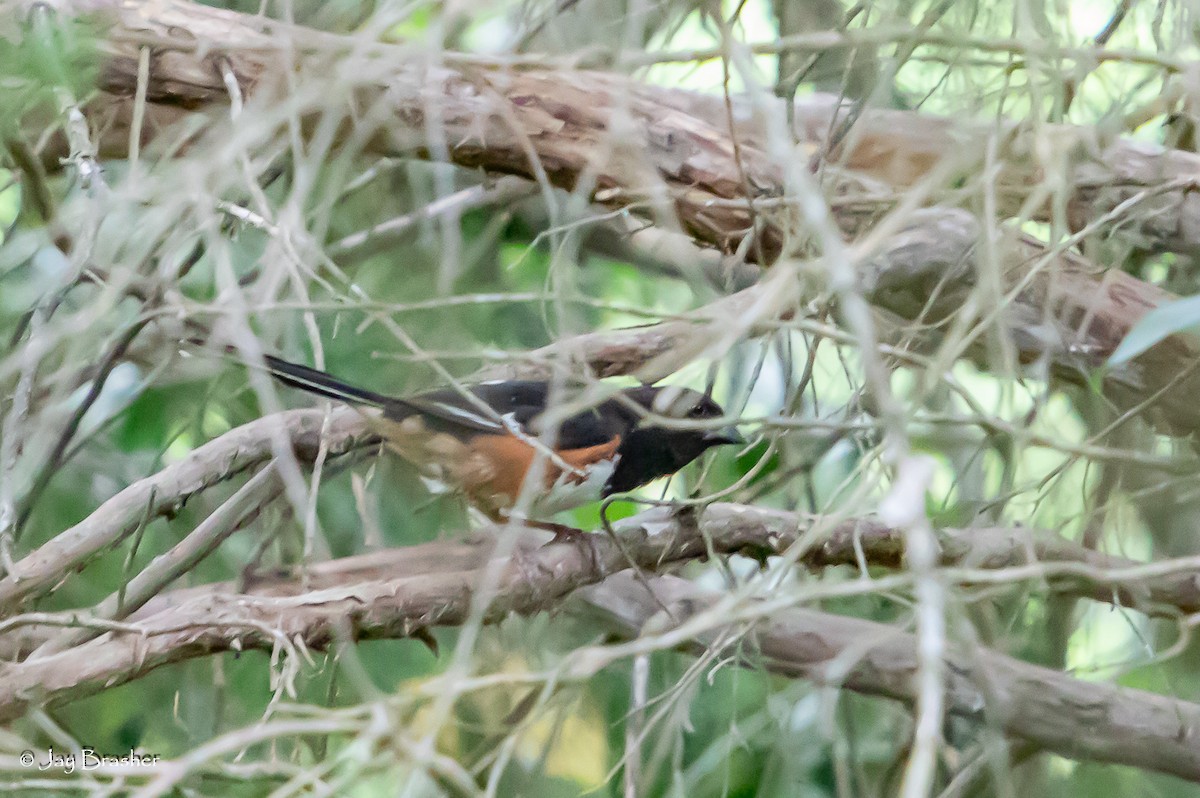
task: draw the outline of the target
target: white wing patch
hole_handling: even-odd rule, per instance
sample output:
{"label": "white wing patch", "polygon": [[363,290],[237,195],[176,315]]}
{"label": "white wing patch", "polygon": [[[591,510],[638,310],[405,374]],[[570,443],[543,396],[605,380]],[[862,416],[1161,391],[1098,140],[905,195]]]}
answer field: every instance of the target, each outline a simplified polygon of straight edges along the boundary
{"label": "white wing patch", "polygon": [[499,422],[493,417],[489,417],[473,410],[449,403],[406,400],[406,402],[419,410],[449,421],[458,421],[472,428],[500,433],[506,431],[505,424]]}
{"label": "white wing patch", "polygon": [[535,498],[530,514],[533,518],[545,517],[559,512],[588,504],[599,500],[604,486],[615,468],[618,457],[610,460],[601,460],[583,469],[582,480],[577,469],[561,475],[549,490],[542,492]]}

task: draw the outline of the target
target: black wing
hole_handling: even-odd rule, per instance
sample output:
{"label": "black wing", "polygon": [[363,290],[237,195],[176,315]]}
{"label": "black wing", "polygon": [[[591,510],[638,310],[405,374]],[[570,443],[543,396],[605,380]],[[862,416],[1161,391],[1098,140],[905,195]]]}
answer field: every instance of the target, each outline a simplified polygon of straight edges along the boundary
{"label": "black wing", "polygon": [[[273,376],[285,384],[317,395],[350,403],[381,408],[386,418],[398,421],[419,414],[431,429],[458,437],[475,433],[508,434],[505,416],[532,435],[539,434],[534,421],[545,411],[549,394],[549,384],[543,381],[498,381],[465,386],[465,391],[479,401],[473,401],[461,391],[451,388],[440,389],[405,399],[390,397],[351,385],[325,372],[268,355],[264,358]],[[582,412],[564,420],[560,426],[556,447],[564,449],[583,448],[603,444],[624,430],[615,403],[610,400],[593,409]]]}
{"label": "black wing", "polygon": [[[398,420],[411,415],[414,410],[421,413],[434,429],[452,434],[470,431],[504,434],[510,431],[501,419],[508,418],[530,435],[537,436],[542,433],[535,423],[547,407],[550,388],[547,382],[514,380],[484,383],[466,386],[467,391],[492,410],[491,414],[455,389],[441,389],[404,400],[393,406],[386,406],[385,415]],[[604,444],[623,431],[620,415],[615,412],[615,403],[610,401],[562,420],[559,426],[555,446],[560,449],[578,449]]]}
{"label": "black wing", "polygon": [[451,434],[482,432],[493,434],[503,434],[509,432],[503,417],[510,417],[521,428],[527,430],[530,424],[545,408],[548,389],[547,383],[535,381],[506,381],[465,386],[465,392],[474,397],[475,402],[461,391],[452,388],[440,389],[402,400],[393,400],[384,406],[385,416],[395,420],[401,420],[417,413],[425,417],[431,428]]}

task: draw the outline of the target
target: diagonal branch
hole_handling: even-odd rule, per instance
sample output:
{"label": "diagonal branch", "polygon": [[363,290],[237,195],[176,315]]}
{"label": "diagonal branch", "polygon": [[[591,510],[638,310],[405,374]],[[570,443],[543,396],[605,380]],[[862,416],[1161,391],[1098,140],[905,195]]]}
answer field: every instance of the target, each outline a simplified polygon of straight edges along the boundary
{"label": "diagonal branch", "polygon": [[[542,180],[569,190],[582,190],[595,202],[648,215],[666,226],[679,226],[700,243],[772,261],[794,235],[798,216],[780,155],[753,129],[729,129],[723,104],[697,94],[641,84],[616,74],[548,69],[504,69],[457,56],[438,69],[416,65],[405,48],[382,46],[351,79],[356,105],[366,108],[345,143],[381,154],[445,158],[459,165]],[[984,243],[1005,269],[1005,296],[970,295],[976,275],[989,273],[990,262],[942,259],[948,250],[971,253],[980,242],[979,225],[957,209],[932,209],[898,236],[875,227],[855,252],[865,259],[882,252],[866,276],[887,289],[868,292],[875,305],[892,310],[897,294],[908,297],[900,316],[923,319],[924,305],[946,279],[956,284],[945,295],[1002,317],[1019,363],[1046,362],[1053,377],[1075,383],[1085,381],[1144,314],[1174,297],[1152,285],[1025,237],[1006,235]],[[312,93],[289,99],[286,114],[336,113],[320,80],[351,40],[184,2],[167,6],[95,3],[110,24],[97,116],[119,121],[135,94],[139,47],[155,43],[147,96],[155,107],[172,112],[226,103],[226,74],[269,106],[281,75],[292,73],[291,44],[302,54],[300,83]],[[1151,159],[1109,177],[1150,187],[1111,196],[1095,188],[1100,177],[1081,168],[1077,200],[1080,231],[1106,232],[1126,226],[1132,213],[1147,217],[1142,233],[1162,223],[1175,238],[1200,235],[1200,210],[1186,175],[1200,172],[1194,156],[1172,154],[1180,163]],[[1182,333],[1166,339],[1134,361],[1104,376],[1105,393],[1122,413],[1155,403],[1151,418],[1164,433],[1185,434],[1200,428],[1200,407],[1195,402],[1200,344]],[[938,161],[917,153],[889,153],[872,162],[870,143],[893,117],[882,113],[869,119],[863,141],[843,143],[854,171],[822,170],[831,207],[843,230],[858,234],[896,199],[876,178],[897,186],[913,182],[913,163],[928,173]],[[1184,170],[1169,176],[1179,185],[1163,195],[1183,216],[1142,213],[1162,182],[1160,172],[1172,164]],[[957,140],[951,122],[932,120],[935,141]],[[443,153],[430,152],[429,130],[447,143]],[[889,165],[907,158],[908,167],[893,173]],[[955,268],[934,275],[930,267],[948,264]],[[917,270],[895,263],[901,256]],[[820,129],[810,118],[804,130]],[[988,365],[1012,369],[1002,360]]]}
{"label": "diagonal branch", "polygon": [[[1000,325],[1016,365],[1043,362],[1059,383],[1085,384],[1096,375],[1102,375],[1105,395],[1120,412],[1139,411],[1162,432],[1184,435],[1200,428],[1200,405],[1195,401],[1200,385],[1200,337],[1188,333],[1170,336],[1128,363],[1106,370],[1106,361],[1130,330],[1151,310],[1177,297],[1118,270],[1103,270],[1070,250],[1046,248],[1043,244],[1012,230],[1002,231],[1000,241],[984,242],[980,223],[966,211],[934,208],[914,212],[895,234],[881,240],[860,273],[864,292],[872,303],[905,319],[918,320],[953,332],[940,341],[947,348],[946,361],[979,354],[991,330]],[[1000,266],[1000,284],[986,293],[978,291],[990,246]],[[950,325],[966,323],[971,327],[956,330]]]}
{"label": "diagonal branch", "polygon": [[[1065,757],[1130,765],[1200,782],[1200,705],[1115,685],[1089,682],[984,649],[952,652],[948,657],[946,702],[951,714],[1004,729],[1004,733]],[[745,658],[753,664],[781,674],[911,703],[916,700],[917,637],[880,623],[804,609],[788,609],[752,623],[731,627],[718,619],[680,643],[681,647],[700,654],[741,639]],[[682,579],[661,576],[648,583],[654,594],[623,573],[581,593],[590,615],[600,617],[621,634],[637,639],[653,619],[656,634],[666,634],[705,616],[723,597],[704,591]],[[664,605],[671,613],[670,625],[663,630]]]}
{"label": "diagonal branch", "polygon": [[[12,571],[0,579],[0,616],[11,614],[19,605],[49,592],[68,574],[83,567],[90,558],[122,541],[149,520],[174,514],[194,495],[272,459],[278,441],[288,442],[301,460],[311,461],[317,454],[325,414],[316,410],[300,410],[261,418],[231,431],[198,448],[182,460],[121,490],[79,523],[61,533],[14,564]],[[336,455],[373,439],[354,412],[342,409],[331,418],[328,433],[330,455]]]}

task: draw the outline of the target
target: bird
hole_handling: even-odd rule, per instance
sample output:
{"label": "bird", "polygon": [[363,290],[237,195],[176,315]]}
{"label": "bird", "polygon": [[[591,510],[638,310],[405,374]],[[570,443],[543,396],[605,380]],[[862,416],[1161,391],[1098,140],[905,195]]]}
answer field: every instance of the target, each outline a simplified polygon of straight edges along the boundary
{"label": "bird", "polygon": [[562,525],[537,522],[554,514],[633,490],[662,477],[671,476],[715,446],[746,443],[734,425],[723,424],[724,409],[707,394],[676,386],[625,387],[595,405],[555,421],[548,414],[555,392],[550,382],[535,380],[505,380],[480,382],[397,398],[350,384],[323,371],[266,354],[264,360],[270,374],[284,385],[357,407],[389,448],[415,465],[423,475],[462,490],[469,502],[497,523],[518,516],[561,533]]}

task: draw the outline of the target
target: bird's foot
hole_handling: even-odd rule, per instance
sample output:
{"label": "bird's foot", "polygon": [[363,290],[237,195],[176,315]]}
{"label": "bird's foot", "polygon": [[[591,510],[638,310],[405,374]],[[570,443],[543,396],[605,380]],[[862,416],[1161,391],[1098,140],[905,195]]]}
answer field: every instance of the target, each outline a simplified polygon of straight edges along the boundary
{"label": "bird's foot", "polygon": [[563,543],[575,544],[583,542],[587,538],[590,542],[590,534],[584,530],[567,525],[550,522],[527,522],[527,525],[554,533],[554,536],[545,546]]}
{"label": "bird's foot", "polygon": [[531,521],[525,521],[526,525],[555,533],[553,538],[545,544],[543,548],[559,544],[571,545],[582,551],[585,555],[588,567],[593,571],[598,572],[602,571],[602,559],[599,552],[595,535],[579,528],[553,522]]}

